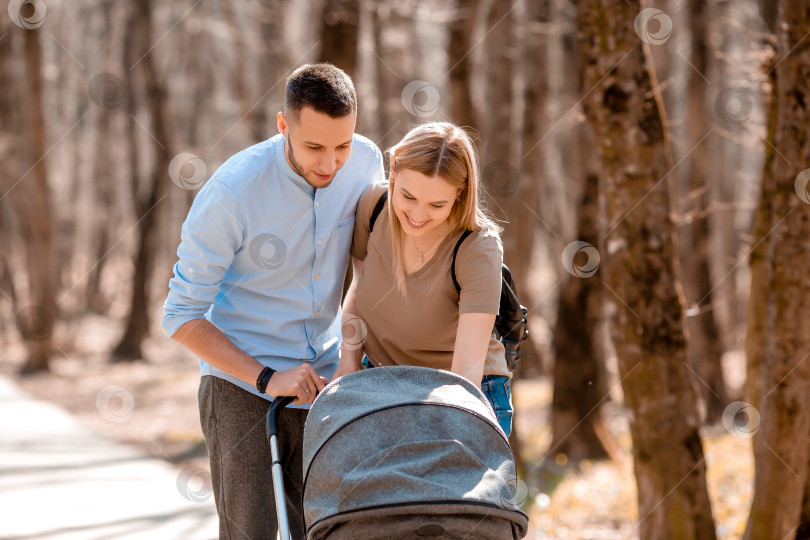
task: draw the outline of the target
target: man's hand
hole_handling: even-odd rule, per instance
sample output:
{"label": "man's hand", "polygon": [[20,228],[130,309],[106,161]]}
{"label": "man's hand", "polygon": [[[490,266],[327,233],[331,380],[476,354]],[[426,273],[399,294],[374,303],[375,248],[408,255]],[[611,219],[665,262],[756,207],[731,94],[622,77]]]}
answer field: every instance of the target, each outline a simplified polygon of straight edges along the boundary
{"label": "man's hand", "polygon": [[303,364],[292,369],[285,371],[279,371],[273,374],[269,381],[266,389],[266,393],[273,396],[295,396],[294,405],[301,405],[312,402],[315,398],[318,392],[322,390],[328,381],[327,379],[318,375],[311,365],[307,364]]}

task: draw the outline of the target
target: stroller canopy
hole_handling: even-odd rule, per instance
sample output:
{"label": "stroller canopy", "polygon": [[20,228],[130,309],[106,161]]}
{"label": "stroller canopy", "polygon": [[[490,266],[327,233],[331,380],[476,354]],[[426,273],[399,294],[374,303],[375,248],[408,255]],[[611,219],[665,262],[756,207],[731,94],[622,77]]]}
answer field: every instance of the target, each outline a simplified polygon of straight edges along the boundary
{"label": "stroller canopy", "polygon": [[349,374],[328,385],[315,401],[307,418],[304,436],[304,510],[309,540],[323,539],[426,538],[506,540],[526,536],[528,519],[515,502],[517,476],[511,449],[486,398],[477,387],[464,378],[445,371],[416,367],[397,366],[371,369]]}

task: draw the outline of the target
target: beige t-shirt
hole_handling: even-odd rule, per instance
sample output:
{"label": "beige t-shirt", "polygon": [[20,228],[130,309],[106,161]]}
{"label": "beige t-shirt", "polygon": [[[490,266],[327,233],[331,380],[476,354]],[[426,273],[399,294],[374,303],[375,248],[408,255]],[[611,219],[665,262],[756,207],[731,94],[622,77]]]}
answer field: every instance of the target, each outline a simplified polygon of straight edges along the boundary
{"label": "beige t-shirt", "polygon": [[[455,270],[461,293],[457,292],[451,276],[453,250],[462,233],[451,234],[441,242],[432,258],[420,269],[405,276],[407,299],[398,291],[395,279],[391,238],[391,226],[387,204],[377,218],[370,236],[369,227],[372,212],[380,197],[387,188],[387,184],[375,184],[364,192],[358,204],[351,255],[363,261],[362,273],[357,288],[357,313],[368,329],[364,347],[365,353],[374,365],[411,365],[451,370],[459,313],[498,313],[501,288],[502,245],[496,233],[476,231],[462,242],[457,255]],[[507,367],[503,346],[492,334],[483,371],[484,375],[512,376]]]}

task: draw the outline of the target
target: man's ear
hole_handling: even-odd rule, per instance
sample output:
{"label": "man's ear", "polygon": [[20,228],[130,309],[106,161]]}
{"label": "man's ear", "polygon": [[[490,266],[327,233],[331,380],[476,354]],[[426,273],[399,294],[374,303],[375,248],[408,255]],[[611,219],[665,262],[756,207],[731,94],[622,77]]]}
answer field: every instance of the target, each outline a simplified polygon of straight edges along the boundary
{"label": "man's ear", "polygon": [[277,128],[279,132],[286,137],[289,126],[287,119],[283,112],[279,111],[277,115]]}

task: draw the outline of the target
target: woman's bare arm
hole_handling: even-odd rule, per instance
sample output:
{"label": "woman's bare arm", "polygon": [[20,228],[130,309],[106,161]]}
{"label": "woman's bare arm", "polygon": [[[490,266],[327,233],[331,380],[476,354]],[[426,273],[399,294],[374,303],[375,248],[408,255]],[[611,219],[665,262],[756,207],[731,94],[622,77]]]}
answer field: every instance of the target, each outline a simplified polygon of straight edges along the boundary
{"label": "woman's bare arm", "polygon": [[451,368],[452,372],[465,377],[473,383],[476,387],[480,387],[483,374],[483,370],[495,319],[495,314],[477,313],[460,314]]}
{"label": "woman's bare arm", "polygon": [[366,332],[366,326],[357,315],[356,298],[356,289],[362,272],[362,261],[352,257],[353,277],[342,307],[342,329],[343,339],[341,343],[341,358],[333,380],[348,373],[360,370],[360,362],[363,356],[363,343]]}

